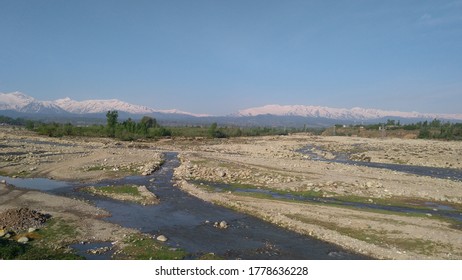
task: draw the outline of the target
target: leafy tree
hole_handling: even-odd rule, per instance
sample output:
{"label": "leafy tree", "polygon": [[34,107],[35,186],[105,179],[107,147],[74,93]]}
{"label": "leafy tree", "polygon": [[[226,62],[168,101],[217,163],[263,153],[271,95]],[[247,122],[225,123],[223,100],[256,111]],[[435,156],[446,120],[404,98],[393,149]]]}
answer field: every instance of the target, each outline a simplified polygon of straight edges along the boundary
{"label": "leafy tree", "polygon": [[156,119],[148,116],[143,116],[143,117],[140,122],[142,124],[148,129],[153,127],[157,127],[157,123]]}
{"label": "leafy tree", "polygon": [[115,132],[118,121],[118,112],[116,111],[108,111],[106,115],[107,119],[107,123],[108,135],[110,137],[115,137]]}

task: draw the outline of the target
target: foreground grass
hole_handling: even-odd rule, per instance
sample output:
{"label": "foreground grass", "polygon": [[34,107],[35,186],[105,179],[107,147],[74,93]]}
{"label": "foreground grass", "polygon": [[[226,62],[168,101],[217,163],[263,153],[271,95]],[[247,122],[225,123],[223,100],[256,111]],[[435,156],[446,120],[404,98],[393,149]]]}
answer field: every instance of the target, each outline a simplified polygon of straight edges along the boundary
{"label": "foreground grass", "polygon": [[[79,256],[72,250],[61,244],[66,240],[74,239],[77,235],[77,230],[70,224],[61,219],[53,218],[47,222],[43,228],[31,233],[23,233],[16,235],[9,239],[0,238],[0,259],[4,259],[11,260],[15,259],[22,260],[73,260],[84,259],[83,257]],[[25,244],[18,243],[16,240],[23,236],[28,237],[31,241]]]}
{"label": "foreground grass", "polygon": [[123,242],[125,244],[122,249],[121,249],[114,254],[114,259],[137,260],[177,260],[184,259],[188,254],[183,250],[169,247],[164,245],[160,242],[153,239],[151,236],[143,234],[133,234],[128,236],[127,236]]}

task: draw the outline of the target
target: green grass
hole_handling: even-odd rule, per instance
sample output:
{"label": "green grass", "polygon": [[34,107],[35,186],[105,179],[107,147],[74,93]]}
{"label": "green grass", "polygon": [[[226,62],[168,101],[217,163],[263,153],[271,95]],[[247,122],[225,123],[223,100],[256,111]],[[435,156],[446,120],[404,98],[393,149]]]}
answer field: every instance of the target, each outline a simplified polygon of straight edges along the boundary
{"label": "green grass", "polygon": [[46,222],[45,227],[44,227],[33,233],[22,234],[18,235],[15,239],[21,236],[27,236],[31,241],[26,244],[17,243],[14,239],[6,239],[0,238],[0,259],[40,260],[59,260],[64,259],[68,260],[85,259],[82,257],[77,255],[70,250],[60,245],[65,240],[74,239],[77,235],[77,231],[73,226],[61,219],[54,218]]}
{"label": "green grass", "polygon": [[60,218],[52,218],[47,222],[45,227],[36,232],[37,238],[45,243],[51,243],[55,244],[62,240],[67,240],[76,238],[78,235],[78,231],[74,226]]}
{"label": "green grass", "polygon": [[136,185],[118,185],[114,186],[110,186],[98,187],[99,188],[96,188],[102,192],[113,194],[126,194],[134,196],[141,196],[141,195]]}
{"label": "green grass", "polygon": [[196,259],[201,260],[223,260],[223,258],[219,256],[214,254],[215,253],[208,253],[203,255]]}
{"label": "green grass", "polygon": [[134,234],[127,236],[124,242],[127,245],[114,257],[118,259],[145,260],[175,260],[184,259],[187,255],[185,251],[180,249],[173,249],[167,246],[166,246],[155,240],[150,236],[142,234]]}

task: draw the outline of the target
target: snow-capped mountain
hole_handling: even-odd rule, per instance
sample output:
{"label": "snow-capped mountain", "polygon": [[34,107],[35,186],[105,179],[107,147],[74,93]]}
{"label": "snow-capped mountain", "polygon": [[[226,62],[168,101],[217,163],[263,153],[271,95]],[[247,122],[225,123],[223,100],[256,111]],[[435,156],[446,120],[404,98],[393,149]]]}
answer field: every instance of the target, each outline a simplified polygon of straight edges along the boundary
{"label": "snow-capped mountain", "polygon": [[238,111],[237,116],[253,116],[264,115],[287,116],[296,116],[318,118],[322,118],[342,120],[368,120],[388,117],[409,118],[418,118],[431,119],[435,118],[439,119],[458,120],[462,120],[462,114],[426,114],[415,112],[388,111],[376,109],[367,109],[356,107],[351,109],[339,108],[334,108],[318,106],[288,105],[266,105],[266,106],[250,108]]}
{"label": "snow-capped mountain", "polygon": [[4,111],[6,110],[24,113],[38,113],[51,114],[60,113],[85,114],[106,113],[107,111],[114,110],[121,112],[138,115],[155,113],[170,114],[197,116],[208,116],[206,115],[194,114],[175,109],[167,110],[155,110],[146,106],[136,105],[121,101],[116,99],[102,100],[92,100],[76,101],[69,98],[58,99],[53,101],[39,101],[31,97],[20,92],[14,92],[12,93],[0,93],[0,111]]}
{"label": "snow-capped mountain", "polygon": [[[0,111],[6,111],[17,112],[25,114],[46,114],[50,115],[63,114],[70,114],[77,115],[105,113],[110,110],[115,110],[126,113],[136,115],[157,114],[169,118],[177,116],[181,118],[188,117],[210,117],[209,115],[189,113],[175,109],[167,110],[156,110],[145,106],[132,104],[115,99],[103,100],[92,100],[76,101],[69,98],[60,99],[52,101],[40,101],[33,98],[20,92],[13,92],[11,93],[0,93]],[[316,106],[290,105],[266,105],[266,106],[244,109],[233,115],[221,117],[221,121],[225,121],[228,116],[233,122],[240,122],[236,118],[247,119],[244,117],[269,116],[276,117],[313,118],[333,120],[352,121],[371,121],[384,118],[425,119],[462,120],[462,114],[428,114],[413,112],[388,111],[376,109],[368,109],[356,107],[351,109]]]}
{"label": "snow-capped mountain", "polygon": [[0,110],[8,110],[17,111],[23,113],[38,113],[47,114],[63,113],[67,112],[59,106],[50,101],[39,101],[31,97],[19,92],[14,92],[12,93],[0,93]]}
{"label": "snow-capped mountain", "polygon": [[53,103],[67,111],[71,113],[80,114],[99,113],[106,112],[110,110],[115,110],[129,113],[134,114],[148,114],[156,111],[145,106],[135,105],[124,102],[116,99],[102,100],[92,100],[76,101],[69,98],[54,100]]}

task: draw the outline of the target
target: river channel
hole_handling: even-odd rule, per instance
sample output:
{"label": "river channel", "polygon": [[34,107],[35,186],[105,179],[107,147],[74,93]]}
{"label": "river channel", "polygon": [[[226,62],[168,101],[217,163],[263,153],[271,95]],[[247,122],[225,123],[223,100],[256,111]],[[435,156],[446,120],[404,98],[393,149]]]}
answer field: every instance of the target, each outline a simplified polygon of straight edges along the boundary
{"label": "river channel", "polygon": [[[83,185],[75,184],[44,179],[14,179],[6,177],[0,177],[9,183],[21,188],[35,189],[59,195],[78,198],[84,198],[97,206],[110,212],[111,216],[104,219],[122,226],[138,229],[143,232],[155,235],[162,234],[168,237],[168,245],[172,247],[181,248],[187,251],[191,258],[212,252],[226,259],[363,259],[367,257],[346,251],[335,245],[318,240],[283,229],[261,220],[226,208],[203,201],[188,194],[176,187],[172,181],[173,171],[180,164],[175,153],[166,153],[166,161],[162,168],[150,176],[134,176],[116,180],[108,180],[99,183],[95,186],[130,184],[145,185],[161,199],[160,204],[147,206],[90,195],[79,190]],[[224,220],[230,225],[227,229],[218,229],[212,224]],[[109,254],[99,258],[111,258]]]}
{"label": "river channel", "polygon": [[323,161],[328,162],[333,162],[352,165],[362,166],[385,169],[417,175],[422,176],[428,176],[436,178],[447,179],[458,181],[462,181],[462,170],[458,169],[450,168],[442,168],[422,166],[408,165],[398,164],[382,163],[362,161],[354,161],[350,159],[349,154],[345,153],[336,152],[332,152],[336,158],[332,159],[327,159],[314,152],[313,153],[313,149],[324,151],[320,148],[312,145],[307,145],[307,146],[297,151],[301,153],[309,156],[311,160]]}

